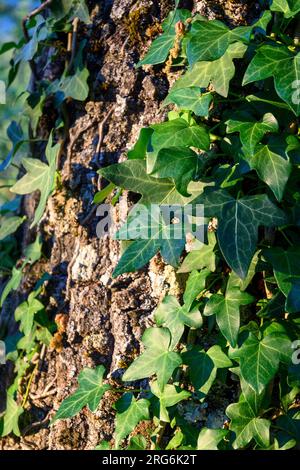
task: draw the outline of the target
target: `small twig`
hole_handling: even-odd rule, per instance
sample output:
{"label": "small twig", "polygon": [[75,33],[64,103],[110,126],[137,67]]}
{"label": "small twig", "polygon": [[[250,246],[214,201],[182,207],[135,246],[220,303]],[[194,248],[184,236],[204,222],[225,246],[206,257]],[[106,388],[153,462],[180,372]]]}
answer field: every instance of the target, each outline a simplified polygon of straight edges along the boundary
{"label": "small twig", "polygon": [[70,300],[70,290],[72,275],[72,269],[76,261],[77,257],[79,253],[80,247],[80,241],[81,240],[77,239],[75,245],[74,253],[72,258],[69,263],[67,270],[67,274],[66,291],[66,299],[69,300]]}
{"label": "small twig", "polygon": [[[77,34],[78,30],[79,18],[77,17],[75,17],[72,24],[73,28],[72,34],[71,51],[71,56],[66,73],[67,74],[69,74],[71,72],[73,65],[75,57],[76,52]],[[69,43],[68,46],[69,48]]]}
{"label": "small twig", "polygon": [[98,141],[96,149],[96,154],[99,155],[103,143],[104,135],[103,130],[104,132],[104,126],[107,121],[111,115],[114,109],[114,107],[113,105],[107,113],[103,120],[99,123],[98,127],[98,131],[99,135]]}
{"label": "small twig", "polygon": [[21,407],[24,408],[26,404],[29,394],[31,386],[34,376],[35,373],[38,367],[38,363],[37,363],[34,368],[30,376],[26,389],[25,394],[22,401]]}
{"label": "small twig", "polygon": [[41,427],[44,425],[48,424],[49,422],[48,413],[47,415],[43,420],[33,423],[30,424],[24,428],[22,432],[22,436],[27,436],[25,435],[36,428]]}
{"label": "small twig", "polygon": [[96,124],[97,120],[98,119],[94,118],[88,124],[85,128],[80,128],[75,134],[69,144],[68,149],[66,164],[66,177],[69,178],[71,173],[71,166],[72,154],[74,146],[77,141],[81,135],[91,128]]}
{"label": "small twig", "polygon": [[57,393],[57,388],[53,388],[52,390],[44,391],[43,393],[37,394],[30,394],[30,398],[33,400],[38,400],[46,398]]}
{"label": "small twig", "polygon": [[46,0],[45,2],[40,5],[40,6],[33,10],[25,16],[22,20],[22,28],[24,36],[26,42],[28,42],[30,41],[30,37],[26,26],[28,20],[40,13],[52,3],[52,0]]}
{"label": "small twig", "polygon": [[97,207],[97,205],[95,204],[93,204],[87,215],[85,217],[81,222],[81,225],[85,225],[88,221],[89,222],[92,217],[96,211]]}
{"label": "small twig", "polygon": [[[99,168],[101,165],[99,159],[104,137],[104,128],[105,124],[111,115],[114,109],[114,106],[112,106],[103,119],[98,125],[98,141],[96,149],[96,163]],[[93,204],[91,208],[85,218],[81,221],[81,225],[85,225],[86,223],[90,221],[91,218],[94,214],[97,208],[97,204]],[[100,174],[98,178],[97,188],[98,190],[102,189],[100,187]]]}

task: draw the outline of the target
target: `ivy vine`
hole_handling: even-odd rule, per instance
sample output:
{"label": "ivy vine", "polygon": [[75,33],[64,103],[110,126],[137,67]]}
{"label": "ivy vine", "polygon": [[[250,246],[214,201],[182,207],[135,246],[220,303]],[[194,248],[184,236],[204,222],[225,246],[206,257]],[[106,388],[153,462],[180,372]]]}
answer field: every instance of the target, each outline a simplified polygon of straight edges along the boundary
{"label": "ivy vine", "polygon": [[[167,295],[154,313],[155,326],[146,329],[142,338],[142,352],[126,369],[122,378],[125,390],[113,387],[106,378],[103,366],[83,369],[78,378],[78,389],[63,401],[52,422],[73,417],[85,407],[95,413],[104,394],[112,392],[122,394],[114,406],[116,416],[113,442],[101,442],[97,448],[160,449],[290,449],[300,444],[300,366],[296,346],[300,333],[300,269],[299,170],[300,53],[297,35],[300,5],[296,0],[275,0],[266,3],[264,12],[253,25],[230,28],[218,20],[210,20],[177,7],[162,24],[162,34],[155,39],[136,67],[162,67],[171,81],[174,73],[178,76],[164,102],[169,111],[167,121],[142,129],[137,143],[128,153],[127,161],[102,168],[99,172],[109,183],[104,193],[95,194],[95,202],[100,203],[110,193],[125,189],[141,195],[140,203],[149,208],[152,204],[187,205],[203,204],[205,221],[204,239],[194,239],[187,245],[185,232],[180,239],[162,237],[169,228],[165,222],[149,219],[147,239],[130,240],[114,272],[114,277],[143,268],[158,252],[166,263],[174,267],[186,286],[181,299]],[[56,128],[50,134],[45,153],[46,161],[30,158],[23,159],[22,164],[27,173],[11,186],[11,192],[22,195],[40,189],[40,201],[31,226],[38,224],[58,178],[57,165],[63,137],[57,138],[64,123],[64,101],[69,98],[85,101],[88,95],[88,72],[83,63],[83,43],[77,53],[69,56],[60,80],[38,82],[38,95],[30,93],[27,98],[34,132],[46,98],[51,95],[60,110]],[[42,286],[38,286],[17,309],[15,315],[23,335],[10,357],[15,362],[16,380],[8,392],[7,409],[4,415],[2,435],[19,432],[18,422],[26,401],[19,405],[15,399],[18,383],[41,341],[47,342],[53,326],[45,324],[44,308],[39,298]],[[44,43],[73,30],[73,38],[79,21],[89,22],[88,10],[82,2],[73,1],[62,11],[49,2],[52,14],[47,17],[37,14],[27,19],[23,26],[30,32],[16,47],[9,80],[15,76],[20,61],[29,61],[33,70],[35,56]],[[220,428],[200,427],[189,415],[202,408],[220,385],[238,389],[237,400],[226,408],[227,419]],[[1,210],[0,240],[6,240],[25,221],[10,208]],[[11,123],[12,150],[2,164],[4,170],[13,163],[16,149],[35,136],[25,137],[18,123]],[[14,267],[2,298],[18,287],[25,264],[35,262],[38,257],[28,254],[21,267]],[[130,434],[145,419],[151,422],[149,436]],[[137,224],[138,212],[134,206],[128,217],[126,230]],[[125,238],[122,227],[116,237]]]}

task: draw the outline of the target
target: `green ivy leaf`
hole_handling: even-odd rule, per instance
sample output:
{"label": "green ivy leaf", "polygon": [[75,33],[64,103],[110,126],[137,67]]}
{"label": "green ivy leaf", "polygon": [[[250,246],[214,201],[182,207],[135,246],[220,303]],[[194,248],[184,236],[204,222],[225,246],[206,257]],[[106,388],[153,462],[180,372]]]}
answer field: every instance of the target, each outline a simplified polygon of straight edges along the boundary
{"label": "green ivy leaf", "polygon": [[171,349],[174,349],[180,340],[183,334],[185,325],[195,328],[200,328],[202,325],[202,318],[200,312],[196,307],[192,312],[187,313],[183,307],[181,307],[176,298],[172,296],[166,296],[163,300],[155,312],[155,320],[158,326],[165,326],[170,330],[172,339],[170,346]]}
{"label": "green ivy leaf", "polygon": [[166,99],[164,101],[165,106],[171,103],[173,103],[181,109],[193,111],[196,116],[202,116],[200,117],[208,116],[211,103],[213,99],[213,95],[209,92],[201,94],[201,87],[194,87],[184,88],[180,88],[170,92]]}
{"label": "green ivy leaf", "polygon": [[252,27],[238,27],[231,30],[222,22],[216,20],[211,21],[198,21],[193,23],[190,35],[190,39],[187,46],[187,57],[190,65],[191,65],[199,61],[213,61],[221,58],[225,53],[230,45],[230,44],[242,41],[249,41],[252,29]]}
{"label": "green ivy leaf", "polygon": [[287,298],[285,306],[288,312],[295,313],[300,310],[300,304],[298,295],[298,284],[300,280],[300,269],[298,261],[300,254],[300,248],[297,246],[293,246],[285,250],[283,248],[275,247],[264,250],[264,256],[271,264],[273,268],[275,278],[279,288],[286,298]]}
{"label": "green ivy leaf", "polygon": [[52,422],[53,423],[59,419],[71,418],[81,411],[83,407],[88,406],[91,411],[95,412],[99,404],[102,397],[106,391],[110,389],[110,385],[106,384],[103,384],[103,377],[106,369],[101,365],[94,369],[88,368],[84,368],[80,373],[78,377],[78,383],[79,385],[76,391],[65,399],[61,404]]}
{"label": "green ivy leaf", "polygon": [[261,393],[277,372],[280,362],[284,362],[287,363],[291,361],[292,352],[290,340],[282,334],[278,333],[269,334],[269,335],[260,340],[254,334],[250,333],[250,334],[237,353],[240,360],[240,367],[242,376],[247,383],[258,393]]}
{"label": "green ivy leaf", "polygon": [[[154,215],[151,220],[143,218],[140,225],[144,228],[143,233],[147,233],[144,239],[136,239],[141,237],[134,237],[130,236],[131,228],[136,235],[136,222],[133,218],[137,211],[133,208],[127,220],[127,226],[117,234],[117,238],[128,239],[136,238],[125,251],[117,267],[114,272],[114,277],[125,272],[130,272],[141,268],[160,250],[163,257],[167,263],[176,266],[185,244],[185,237],[182,230],[179,237],[172,236],[177,225],[168,225],[161,217]],[[192,201],[203,189],[203,183],[191,183],[188,189],[192,195],[190,198],[186,198],[179,194],[171,180],[167,179],[158,179],[151,176],[146,173],[146,162],[138,159],[110,166],[101,170],[100,174],[118,186],[139,193],[143,196],[139,203],[138,211],[143,204],[145,210],[150,204],[175,205],[184,206]]]}
{"label": "green ivy leaf", "polygon": [[249,164],[251,168],[256,170],[260,178],[270,187],[278,201],[281,201],[283,196],[284,191],[292,170],[292,165],[286,155],[268,145],[259,145],[254,156],[252,157],[246,157],[245,159]]}
{"label": "green ivy leaf", "polygon": [[44,309],[44,305],[39,301],[35,298],[39,291],[34,291],[29,294],[27,301],[26,301],[19,305],[15,311],[15,321],[20,322],[20,326],[19,330],[23,332],[25,336],[29,335],[32,328],[35,314]]}
{"label": "green ivy leaf", "polygon": [[224,429],[210,429],[203,427],[205,428],[202,428],[198,438],[197,445],[197,450],[219,450],[218,446],[228,434],[228,430]]}
{"label": "green ivy leaf", "polygon": [[31,227],[35,226],[41,218],[44,212],[48,197],[53,191],[55,183],[56,161],[60,148],[60,144],[57,144],[52,147],[52,133],[51,135],[46,148],[46,156],[48,164],[44,163],[38,159],[28,158],[23,159],[22,163],[27,172],[10,190],[15,193],[23,195],[28,194],[36,190],[40,190],[40,199],[39,204],[35,212],[35,216],[33,221]]}
{"label": "green ivy leaf", "polygon": [[143,435],[135,435],[137,436],[133,436],[130,440],[129,445],[126,450],[130,450],[134,451],[141,450],[146,450],[147,448],[147,441]]}
{"label": "green ivy leaf", "polygon": [[90,23],[90,18],[88,9],[85,0],[62,0],[60,1],[56,0],[52,1],[50,7],[56,19],[60,20],[68,15],[68,21],[72,21],[77,16],[82,22],[86,23]]}
{"label": "green ivy leaf", "polygon": [[17,404],[12,396],[8,392],[7,396],[6,409],[4,416],[3,428],[1,436],[4,437],[8,435],[12,432],[17,436],[20,436],[19,424],[19,418],[24,412],[23,408]]}
{"label": "green ivy leaf", "polygon": [[216,268],[216,257],[214,252],[216,243],[216,239],[213,232],[208,232],[208,245],[203,244],[196,239],[193,244],[192,249],[187,255],[177,273],[185,273],[190,272],[194,270],[198,270],[206,267],[212,272],[214,272]]}
{"label": "green ivy leaf", "polygon": [[0,241],[4,240],[5,238],[14,233],[19,227],[26,219],[26,217],[8,216],[2,216],[0,220],[1,225],[0,226]]}
{"label": "green ivy leaf", "polygon": [[162,149],[159,151],[152,169],[151,174],[152,176],[160,178],[174,178],[176,188],[179,193],[186,197],[189,196],[187,188],[191,180],[194,180],[201,165],[200,157],[191,149],[182,147],[172,147],[167,149]]}
{"label": "green ivy leaf", "polygon": [[274,77],[275,87],[277,93],[282,100],[287,103],[296,115],[297,117],[300,113],[300,101],[298,98],[298,93],[300,70],[300,53],[296,55],[284,46],[278,46],[264,45],[258,49],[247,70],[244,77],[243,85],[246,85],[255,81],[259,81],[270,77]]}
{"label": "green ivy leaf", "polygon": [[132,393],[126,393],[116,402],[115,406],[117,413],[115,423],[115,431],[114,435],[115,443],[115,449],[118,449],[120,445],[122,440],[129,435],[140,421],[149,419],[149,401],[145,399],[136,400]]}
{"label": "green ivy leaf", "polygon": [[24,253],[25,255],[25,259],[26,263],[33,264],[41,258],[42,242],[41,236],[37,234],[35,241],[27,246]]}
{"label": "green ivy leaf", "polygon": [[200,346],[194,346],[189,350],[182,354],[183,363],[188,365],[188,373],[192,383],[196,390],[201,401],[205,398],[215,380],[218,368],[225,368],[229,367],[233,364],[222,351],[218,345],[211,348],[206,352],[202,350]]}
{"label": "green ivy leaf", "polygon": [[153,129],[151,128],[142,128],[140,131],[139,137],[133,148],[128,151],[127,154],[128,159],[144,159],[146,156],[151,137],[153,133]]}
{"label": "green ivy leaf", "polygon": [[210,273],[209,269],[205,269],[199,272],[195,270],[191,272],[188,278],[186,285],[185,291],[183,296],[184,304],[187,310],[190,310],[194,301],[201,292],[205,290],[206,279]]}
{"label": "green ivy leaf", "polygon": [[246,154],[249,153],[252,155],[254,151],[256,146],[262,139],[266,133],[271,132],[277,132],[279,128],[278,123],[275,117],[270,113],[266,113],[260,121],[239,120],[231,119],[226,122],[227,126],[227,133],[239,132],[244,151]]}
{"label": "green ivy leaf", "polygon": [[89,76],[89,72],[86,67],[81,70],[77,72],[73,75],[65,77],[59,82],[57,90],[63,93],[65,98],[72,98],[79,101],[84,101],[87,99],[89,92],[89,87],[87,81]]}
{"label": "green ivy leaf", "polygon": [[191,395],[191,393],[185,390],[183,390],[179,387],[174,385],[166,384],[162,392],[158,385],[157,381],[151,383],[151,392],[159,399],[160,407],[160,411],[159,420],[166,422],[170,422],[169,414],[168,413],[167,408],[175,405],[184,400],[188,399]]}
{"label": "green ivy leaf", "polygon": [[231,421],[229,429],[236,433],[236,438],[233,444],[234,449],[246,447],[253,438],[260,447],[268,447],[270,438],[270,421],[268,420],[257,417],[247,402],[241,401],[241,402],[232,404],[227,407],[226,412]]}
{"label": "green ivy leaf", "polygon": [[126,382],[142,379],[156,374],[159,388],[162,390],[176,368],[180,366],[182,361],[179,355],[171,350],[170,346],[171,342],[171,334],[167,328],[148,328],[143,335],[142,340],[146,349],[129,367],[124,374],[122,380]]}
{"label": "green ivy leaf", "polygon": [[190,10],[180,9],[175,12],[170,12],[168,18],[163,22],[162,27],[164,32],[157,38],[153,41],[151,45],[149,50],[144,58],[138,62],[137,67],[144,65],[154,65],[159,64],[165,62],[169,54],[171,48],[173,47],[176,35],[175,28],[175,24],[179,21],[184,21],[191,16]]}
{"label": "green ivy leaf", "polygon": [[230,45],[224,55],[219,59],[211,62],[203,61],[197,62],[181,77],[176,81],[171,90],[173,92],[178,89],[193,87],[207,88],[211,84],[217,93],[225,97],[228,97],[229,84],[235,73],[235,66],[233,60],[235,59],[242,58],[246,52],[247,46],[239,42]]}
{"label": "green ivy leaf", "polygon": [[300,11],[300,1],[298,0],[273,0],[271,5],[270,8],[271,11],[279,12],[283,13],[285,18],[291,18],[297,15]]}
{"label": "green ivy leaf", "polygon": [[13,158],[16,154],[21,146],[24,142],[24,137],[23,132],[21,127],[16,121],[12,121],[9,125],[7,129],[7,135],[8,137],[11,141],[13,145],[12,148],[4,160],[1,162],[0,167],[0,172],[6,170],[9,166],[11,163]]}
{"label": "green ivy leaf", "polygon": [[208,150],[210,146],[210,140],[209,135],[205,127],[197,124],[192,119],[191,126],[184,118],[180,118],[153,125],[151,127],[154,131],[151,137],[151,143],[152,151],[148,152],[147,161],[147,173],[152,173],[158,153],[161,149],[169,149],[173,147],[193,147],[204,150]]}
{"label": "green ivy leaf", "polygon": [[256,249],[258,234],[258,227],[261,226],[271,227],[283,225],[286,221],[286,217],[284,213],[271,202],[265,194],[250,196],[246,196],[237,200],[233,198],[224,190],[214,190],[210,188],[206,188],[205,193],[197,198],[197,202],[203,203],[205,215],[211,217],[218,217],[219,223],[217,234],[220,248],[225,259],[229,265],[240,278],[244,279],[247,275],[248,269]]}
{"label": "green ivy leaf", "polygon": [[10,278],[2,292],[1,297],[0,306],[2,307],[4,302],[12,290],[17,290],[21,282],[22,278],[22,269],[18,269],[14,267],[13,266],[12,274],[11,278]]}
{"label": "green ivy leaf", "polygon": [[240,306],[252,303],[255,299],[247,293],[241,292],[240,288],[229,281],[227,287],[225,295],[219,294],[213,294],[209,299],[206,305],[203,313],[207,316],[215,314],[216,316],[216,320],[221,332],[233,348],[236,347],[240,324]]}

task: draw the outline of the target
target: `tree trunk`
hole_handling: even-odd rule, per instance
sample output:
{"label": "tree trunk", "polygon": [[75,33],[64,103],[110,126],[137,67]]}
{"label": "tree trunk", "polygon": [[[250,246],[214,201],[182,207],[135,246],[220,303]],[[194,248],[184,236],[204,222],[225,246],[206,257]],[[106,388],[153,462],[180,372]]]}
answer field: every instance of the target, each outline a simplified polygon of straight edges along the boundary
{"label": "tree trunk", "polygon": [[[90,101],[84,104],[68,102],[69,134],[61,164],[62,181],[48,202],[47,209],[39,228],[44,244],[43,251],[46,257],[27,272],[16,298],[6,303],[6,311],[10,313],[44,271],[51,274],[47,287],[48,314],[60,325],[61,335],[40,361],[32,380],[27,411],[28,423],[21,438],[6,438],[1,441],[0,448],[66,449],[92,449],[103,439],[112,439],[114,414],[112,406],[118,395],[108,392],[95,414],[85,409],[72,419],[59,421],[49,427],[49,422],[62,401],[76,388],[78,374],[83,368],[104,364],[112,382],[117,381],[124,369],[139,352],[139,340],[146,326],[150,326],[154,308],[166,293],[181,295],[174,269],[164,265],[158,256],[144,270],[112,279],[112,272],[119,258],[121,247],[119,243],[107,237],[99,239],[96,234],[97,216],[91,209],[94,194],[103,183],[97,173],[99,162],[103,166],[126,158],[126,150],[133,145],[141,127],[164,120],[165,110],[159,106],[167,94],[171,78],[164,74],[161,67],[150,67],[146,70],[135,69],[134,65],[149,46],[155,30],[152,26],[164,19],[175,3],[171,0],[104,0],[89,3],[92,21],[91,26],[80,26],[79,35],[87,40],[87,65],[90,72]],[[257,17],[257,6],[255,2],[221,0],[192,2],[187,0],[180,3],[181,7],[193,8],[209,18],[219,18],[233,24],[244,24]],[[132,202],[130,195],[123,191],[115,210],[115,224],[120,224]],[[53,126],[53,109],[45,113],[40,126],[40,134]],[[24,199],[24,208],[28,216],[32,215],[36,199],[31,196]],[[214,419],[224,420],[224,413],[227,403],[223,402],[214,412]],[[33,235],[27,228],[23,241],[24,245],[28,244]],[[103,139],[99,154],[95,154],[101,130]],[[52,382],[51,395],[39,397]],[[98,127],[107,116],[106,123]]]}

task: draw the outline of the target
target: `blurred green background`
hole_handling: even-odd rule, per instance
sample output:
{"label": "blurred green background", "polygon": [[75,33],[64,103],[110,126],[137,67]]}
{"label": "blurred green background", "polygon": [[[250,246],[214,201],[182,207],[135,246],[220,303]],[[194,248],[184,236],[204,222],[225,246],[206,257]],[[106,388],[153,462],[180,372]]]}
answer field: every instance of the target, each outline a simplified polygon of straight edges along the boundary
{"label": "blurred green background", "polygon": [[[4,160],[12,146],[11,142],[7,136],[7,128],[12,120],[19,122],[22,116],[22,104],[25,97],[21,95],[26,91],[30,76],[30,70],[27,63],[22,63],[16,78],[11,85],[7,87],[9,68],[10,70],[10,62],[13,55],[13,49],[0,55],[0,80],[5,81],[6,95],[6,104],[0,104],[0,161]],[[21,26],[22,18],[41,2],[34,0],[1,0],[0,7],[0,52],[3,44],[13,41],[17,43],[22,37],[22,30]],[[11,178],[17,170],[11,169],[0,174],[0,185],[9,184]],[[9,197],[9,192],[1,191],[0,196],[0,205]],[[26,145],[21,147],[19,157],[15,160],[19,160],[26,150]]]}

